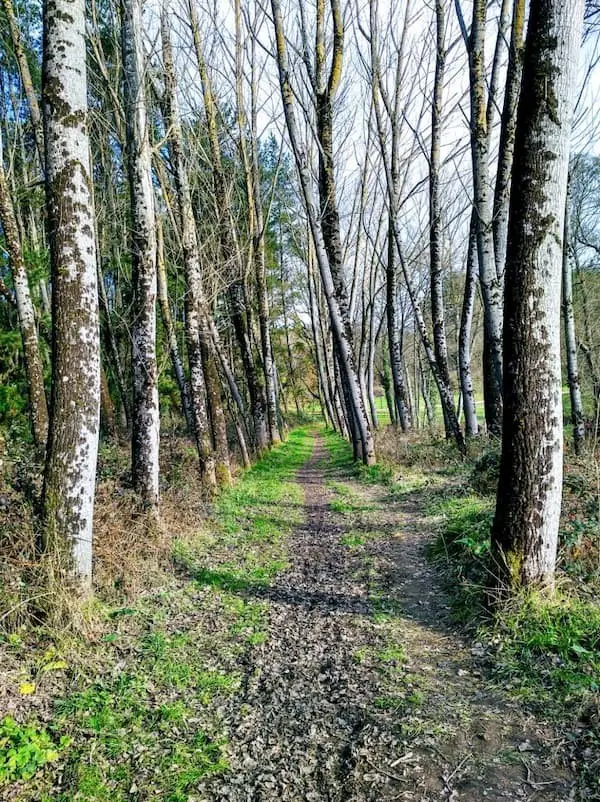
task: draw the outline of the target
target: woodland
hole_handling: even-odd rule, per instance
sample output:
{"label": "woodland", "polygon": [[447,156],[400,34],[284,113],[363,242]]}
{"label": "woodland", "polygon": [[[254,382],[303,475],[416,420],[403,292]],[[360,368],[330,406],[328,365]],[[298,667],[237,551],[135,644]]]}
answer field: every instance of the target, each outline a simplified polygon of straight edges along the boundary
{"label": "woodland", "polygon": [[9,802],[359,802],[391,800],[600,800],[600,6],[592,0],[0,0],[0,799]]}

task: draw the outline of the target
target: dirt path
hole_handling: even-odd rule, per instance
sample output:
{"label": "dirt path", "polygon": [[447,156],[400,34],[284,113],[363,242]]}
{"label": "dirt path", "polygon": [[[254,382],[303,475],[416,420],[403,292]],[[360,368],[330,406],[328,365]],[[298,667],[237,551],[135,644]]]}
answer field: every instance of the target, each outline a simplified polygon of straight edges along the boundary
{"label": "dirt path", "polygon": [[[296,530],[289,545],[291,568],[271,586],[254,594],[269,602],[269,639],[254,652],[240,693],[225,702],[224,718],[233,722],[228,751],[230,770],[225,777],[208,778],[200,788],[200,800],[243,802],[358,802],[364,800],[529,800],[555,802],[572,799],[572,778],[556,765],[550,728],[523,715],[516,704],[489,689],[477,665],[478,647],[468,643],[447,624],[447,602],[435,572],[427,563],[422,549],[428,537],[415,500],[391,501],[384,488],[359,485],[345,476],[332,476],[322,441],[318,437],[312,457],[297,476],[305,492],[305,523]],[[332,479],[344,484],[336,491],[327,486]],[[351,498],[353,503],[331,504],[337,498]]]}

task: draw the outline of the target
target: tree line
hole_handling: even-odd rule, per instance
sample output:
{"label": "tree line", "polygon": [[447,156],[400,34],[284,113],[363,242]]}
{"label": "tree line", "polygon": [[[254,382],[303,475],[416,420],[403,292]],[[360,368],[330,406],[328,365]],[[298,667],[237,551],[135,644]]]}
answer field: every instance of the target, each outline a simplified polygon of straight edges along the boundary
{"label": "tree line", "polygon": [[596,65],[583,44],[596,41],[596,9],[580,0],[453,0],[351,3],[321,0],[306,4],[234,0],[224,9],[182,0],[143,5],[141,0],[43,0],[2,0],[0,218],[5,256],[0,264],[2,415],[6,426],[26,412],[33,442],[44,465],[39,532],[39,552],[50,559],[59,582],[70,576],[89,588],[93,562],[93,514],[99,436],[130,441],[132,486],[150,528],[160,522],[160,421],[173,420],[192,442],[207,493],[230,483],[234,461],[246,465],[282,440],[294,415],[311,406],[352,443],[355,459],[369,466],[376,462],[377,394],[385,397],[390,423],[403,433],[440,424],[463,456],[475,436],[501,439],[502,455],[492,542],[500,583],[508,588],[553,583],[561,502],[563,446],[562,375],[568,383],[573,449],[580,454],[596,427],[600,398],[594,272],[600,245],[594,218],[600,196],[599,165],[591,150],[581,74]]}

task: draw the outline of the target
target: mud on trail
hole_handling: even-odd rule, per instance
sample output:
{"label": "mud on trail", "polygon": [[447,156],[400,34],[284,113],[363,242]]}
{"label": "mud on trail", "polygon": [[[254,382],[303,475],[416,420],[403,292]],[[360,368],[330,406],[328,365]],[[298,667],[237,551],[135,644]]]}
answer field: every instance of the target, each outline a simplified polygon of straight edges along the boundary
{"label": "mud on trail", "polygon": [[328,452],[317,434],[313,454],[296,478],[304,490],[305,521],[295,529],[288,544],[290,567],[268,586],[245,591],[268,604],[269,637],[250,654],[239,691],[223,701],[223,718],[228,721],[227,773],[204,778],[198,789],[199,799],[238,802],[361,802],[365,800],[525,800],[552,802],[574,799],[574,778],[559,764],[551,727],[524,714],[516,702],[488,685],[478,663],[479,650],[450,624],[448,602],[436,571],[426,562],[425,546],[430,538],[420,507],[423,497],[392,498],[386,488],[361,484],[328,464]]}

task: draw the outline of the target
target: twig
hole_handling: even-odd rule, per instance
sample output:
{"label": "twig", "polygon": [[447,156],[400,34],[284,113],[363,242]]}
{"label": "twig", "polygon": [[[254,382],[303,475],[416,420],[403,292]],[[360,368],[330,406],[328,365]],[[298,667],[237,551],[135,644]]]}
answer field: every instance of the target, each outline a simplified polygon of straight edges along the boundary
{"label": "twig", "polygon": [[539,790],[545,786],[555,784],[559,782],[558,780],[540,781],[533,781],[533,774],[530,767],[525,760],[521,757],[521,761],[525,767],[527,772],[527,777],[525,783],[532,787],[535,790]]}
{"label": "twig", "polygon": [[369,766],[376,771],[381,773],[390,778],[403,783],[407,782],[407,779],[394,774],[389,772],[382,768],[374,764],[367,758],[365,758]]}
{"label": "twig", "polygon": [[473,754],[468,754],[463,758],[452,772],[451,774],[446,777],[443,777],[444,782],[447,787],[449,787],[450,783],[453,778],[460,770],[471,758]]}

